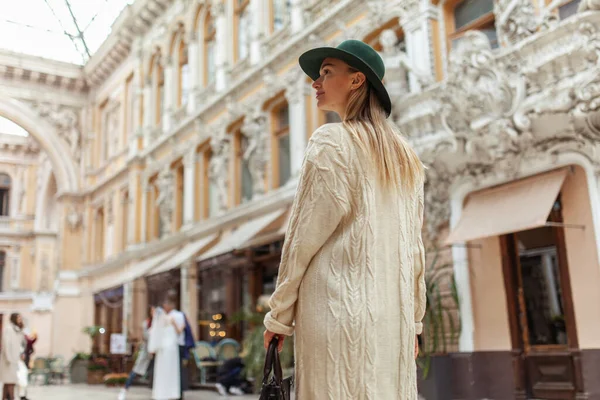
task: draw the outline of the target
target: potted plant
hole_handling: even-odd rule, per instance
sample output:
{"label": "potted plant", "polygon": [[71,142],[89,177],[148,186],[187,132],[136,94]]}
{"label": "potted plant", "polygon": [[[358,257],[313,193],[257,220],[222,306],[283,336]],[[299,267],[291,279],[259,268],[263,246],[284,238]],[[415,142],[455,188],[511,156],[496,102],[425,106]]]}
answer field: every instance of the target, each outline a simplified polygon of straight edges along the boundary
{"label": "potted plant", "polygon": [[111,387],[119,387],[124,386],[128,376],[126,373],[113,373],[109,374],[106,374],[103,378],[103,380],[106,386]]}
{"label": "potted plant", "polygon": [[99,384],[103,383],[105,376],[108,370],[108,359],[101,357],[96,357],[90,360],[87,370],[88,368],[87,384],[93,385],[94,384]]}
{"label": "potted plant", "polygon": [[[265,306],[258,305],[255,312],[240,311],[231,318],[232,323],[242,321],[247,322],[250,327],[246,332],[243,342],[243,351],[241,355],[245,364],[244,371],[247,379],[254,382],[254,388],[255,392],[259,392],[261,388],[261,384],[263,376],[263,371],[266,353],[264,346],[264,340],[263,336],[264,330],[263,321],[267,311]],[[284,343],[284,348],[280,355],[280,359],[283,371],[284,377],[293,374],[293,342],[292,338],[287,338]]]}
{"label": "potted plant", "polygon": [[73,358],[70,363],[70,373],[71,383],[87,383],[88,367],[89,360],[91,356],[90,354],[82,352],[77,352]]}
{"label": "potted plant", "polygon": [[425,315],[423,321],[424,327],[423,331],[418,362],[419,368],[419,392],[427,400],[450,400],[452,396],[452,362],[449,354],[450,346],[456,342],[460,333],[460,318],[456,318],[459,308],[459,298],[453,271],[452,264],[439,264],[439,252],[432,252],[434,258],[427,269],[425,278],[427,302]]}

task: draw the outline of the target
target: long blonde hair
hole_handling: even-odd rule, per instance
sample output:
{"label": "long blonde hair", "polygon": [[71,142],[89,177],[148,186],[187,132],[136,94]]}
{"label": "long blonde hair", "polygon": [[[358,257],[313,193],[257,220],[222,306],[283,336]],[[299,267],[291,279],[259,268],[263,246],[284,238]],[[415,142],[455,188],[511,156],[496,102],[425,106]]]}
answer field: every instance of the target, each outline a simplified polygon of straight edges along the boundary
{"label": "long blonde hair", "polygon": [[415,190],[417,185],[421,184],[424,178],[424,167],[416,153],[402,135],[388,121],[384,110],[369,83],[365,81],[361,87],[351,92],[342,125],[356,138],[359,145],[369,159],[373,160],[378,171],[380,182],[388,189],[399,187],[406,190]]}

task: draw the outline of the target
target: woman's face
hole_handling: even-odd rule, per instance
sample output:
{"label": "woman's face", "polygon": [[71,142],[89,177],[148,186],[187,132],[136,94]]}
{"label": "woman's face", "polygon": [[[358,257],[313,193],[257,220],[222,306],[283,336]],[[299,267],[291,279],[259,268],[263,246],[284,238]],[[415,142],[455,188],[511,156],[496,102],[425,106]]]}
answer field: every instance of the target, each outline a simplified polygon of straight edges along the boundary
{"label": "woman's face", "polygon": [[317,105],[319,109],[326,111],[334,111],[343,119],[348,101],[351,91],[359,87],[365,79],[364,75],[359,72],[352,72],[351,68],[343,61],[333,58],[327,58],[321,63],[320,77],[313,82],[312,86],[316,91]]}
{"label": "woman's face", "polygon": [[23,325],[23,319],[21,315],[19,315],[21,314],[17,315],[16,320],[18,326],[22,327]]}

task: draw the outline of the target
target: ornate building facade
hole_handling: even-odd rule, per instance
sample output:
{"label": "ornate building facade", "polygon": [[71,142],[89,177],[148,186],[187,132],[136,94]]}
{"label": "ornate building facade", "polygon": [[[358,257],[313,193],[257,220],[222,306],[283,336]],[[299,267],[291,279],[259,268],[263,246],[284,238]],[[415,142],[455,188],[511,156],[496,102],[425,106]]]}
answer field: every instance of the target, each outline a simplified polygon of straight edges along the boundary
{"label": "ornate building facade", "polygon": [[417,149],[427,167],[425,235],[430,246],[444,252],[452,263],[460,298],[461,334],[453,362],[456,367],[455,398],[600,398],[600,384],[589,374],[600,365],[600,316],[594,304],[600,300],[600,154],[600,6],[597,1],[469,0],[331,0],[137,0],[119,15],[107,40],[83,68],[5,52],[0,55],[0,115],[25,128],[31,137],[0,148],[0,173],[11,178],[11,215],[0,238],[6,259],[2,277],[1,311],[21,310],[35,330],[47,332],[38,351],[67,356],[90,348],[82,327],[97,324],[108,330],[94,345],[107,353],[110,333],[122,333],[132,340],[140,337],[140,325],[149,304],[157,303],[168,289],[179,291],[182,311],[199,322],[193,327],[202,340],[243,336],[243,324],[232,324],[216,331],[207,327],[213,315],[230,315],[242,309],[251,309],[261,297],[273,292],[282,242],[306,143],[317,126],[337,119],[318,110],[308,80],[296,64],[303,50],[352,38],[364,40],[381,52],[386,64],[386,84],[394,102],[392,118]]}

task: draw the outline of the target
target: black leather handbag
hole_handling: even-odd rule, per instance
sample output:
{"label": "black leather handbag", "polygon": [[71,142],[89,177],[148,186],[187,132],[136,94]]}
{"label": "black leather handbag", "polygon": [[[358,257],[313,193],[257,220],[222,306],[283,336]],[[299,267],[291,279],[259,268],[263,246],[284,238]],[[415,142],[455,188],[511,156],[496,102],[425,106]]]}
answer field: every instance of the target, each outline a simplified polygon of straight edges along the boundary
{"label": "black leather handbag", "polygon": [[[293,378],[289,377],[283,380],[281,366],[278,349],[278,340],[275,336],[270,343],[266,354],[261,392],[259,400],[290,400],[291,396],[292,383]],[[273,376],[269,379],[271,372],[273,372]]]}

